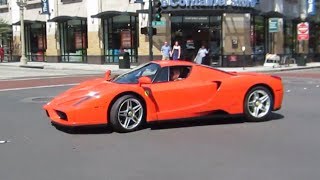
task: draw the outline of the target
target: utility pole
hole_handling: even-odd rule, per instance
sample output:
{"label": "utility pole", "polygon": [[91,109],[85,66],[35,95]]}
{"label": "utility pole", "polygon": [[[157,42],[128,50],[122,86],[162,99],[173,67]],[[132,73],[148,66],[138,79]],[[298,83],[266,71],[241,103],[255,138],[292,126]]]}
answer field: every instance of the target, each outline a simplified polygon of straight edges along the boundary
{"label": "utility pole", "polygon": [[152,19],[153,14],[152,9],[152,0],[149,0],[148,16],[148,30],[149,46],[149,60],[152,61],[153,59],[153,50],[152,52],[153,44],[153,32],[152,21],[153,17]]}
{"label": "utility pole", "polygon": [[27,0],[17,0],[17,2],[16,2],[20,9],[20,30],[21,46],[21,56],[20,61],[21,65],[26,65],[28,60],[25,55],[25,41],[24,24],[24,8],[25,8],[27,4]]}

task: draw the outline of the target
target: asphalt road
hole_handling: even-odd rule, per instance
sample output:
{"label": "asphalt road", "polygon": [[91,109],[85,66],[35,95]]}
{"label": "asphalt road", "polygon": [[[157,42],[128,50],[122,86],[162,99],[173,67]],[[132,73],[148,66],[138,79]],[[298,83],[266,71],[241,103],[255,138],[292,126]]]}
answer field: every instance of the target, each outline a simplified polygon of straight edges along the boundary
{"label": "asphalt road", "polygon": [[80,129],[71,133],[65,130],[61,131],[52,126],[41,108],[46,98],[54,96],[71,86],[1,91],[0,96],[0,140],[9,140],[9,142],[0,144],[0,180],[7,180],[111,180],[140,180],[144,179],[161,180],[210,180],[214,179],[225,180],[287,180],[318,179],[320,175],[320,130],[320,113],[319,109],[320,103],[320,73],[318,69],[279,73],[283,78],[286,92],[282,109],[273,115],[273,120],[260,123],[244,123],[241,118],[212,118],[195,122],[166,123],[159,125],[153,125],[146,129],[136,132],[124,134],[113,133],[106,128]]}

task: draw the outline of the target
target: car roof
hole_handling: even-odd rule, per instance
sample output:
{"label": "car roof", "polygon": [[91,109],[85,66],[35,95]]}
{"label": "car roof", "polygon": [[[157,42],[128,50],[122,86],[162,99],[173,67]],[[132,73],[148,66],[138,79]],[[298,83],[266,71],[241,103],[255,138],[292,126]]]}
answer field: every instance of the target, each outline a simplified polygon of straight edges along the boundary
{"label": "car roof", "polygon": [[162,67],[171,66],[193,66],[196,64],[194,63],[189,61],[179,60],[155,60],[150,62],[158,64]]}

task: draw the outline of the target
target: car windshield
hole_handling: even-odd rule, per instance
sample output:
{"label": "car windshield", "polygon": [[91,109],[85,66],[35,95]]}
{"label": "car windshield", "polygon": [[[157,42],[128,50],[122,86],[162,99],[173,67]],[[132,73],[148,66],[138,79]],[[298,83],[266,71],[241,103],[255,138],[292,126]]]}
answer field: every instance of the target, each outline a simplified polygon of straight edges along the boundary
{"label": "car windshield", "polygon": [[158,64],[154,63],[149,63],[138,66],[137,68],[136,68],[130,71],[119,76],[113,80],[113,82],[120,83],[126,83],[130,84],[134,83],[138,83],[138,79],[143,76],[147,76],[151,78],[151,80],[153,80],[155,76],[160,69],[160,67]]}

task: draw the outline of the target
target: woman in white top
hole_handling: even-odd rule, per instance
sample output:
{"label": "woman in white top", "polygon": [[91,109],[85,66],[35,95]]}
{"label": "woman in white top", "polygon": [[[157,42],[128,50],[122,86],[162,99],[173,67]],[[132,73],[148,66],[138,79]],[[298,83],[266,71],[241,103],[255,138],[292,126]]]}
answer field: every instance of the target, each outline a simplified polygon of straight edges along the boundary
{"label": "woman in white top", "polygon": [[204,45],[202,45],[200,49],[199,49],[196,57],[194,61],[198,64],[202,64],[203,59],[206,55],[207,53],[208,55],[208,50],[206,49]]}

